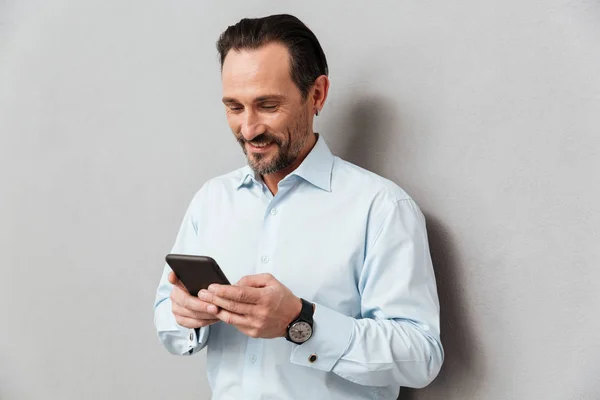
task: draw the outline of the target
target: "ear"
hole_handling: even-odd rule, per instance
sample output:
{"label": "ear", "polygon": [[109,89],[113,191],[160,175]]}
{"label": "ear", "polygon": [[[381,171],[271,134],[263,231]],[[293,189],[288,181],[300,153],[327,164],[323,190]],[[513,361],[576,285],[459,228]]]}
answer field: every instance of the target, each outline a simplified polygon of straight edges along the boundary
{"label": "ear", "polygon": [[328,93],[330,82],[326,75],[320,75],[315,81],[313,85],[312,92],[312,101],[313,113],[318,115],[324,106]]}

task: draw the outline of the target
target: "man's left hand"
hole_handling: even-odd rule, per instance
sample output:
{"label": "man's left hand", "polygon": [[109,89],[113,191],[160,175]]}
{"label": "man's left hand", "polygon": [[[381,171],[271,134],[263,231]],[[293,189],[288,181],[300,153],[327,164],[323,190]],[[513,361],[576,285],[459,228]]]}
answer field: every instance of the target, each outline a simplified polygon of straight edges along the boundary
{"label": "man's left hand", "polygon": [[292,293],[289,289],[269,273],[246,276],[234,285],[223,285],[213,284],[206,290],[200,291],[199,298],[204,301],[215,305],[219,308],[215,316],[224,322],[233,325],[240,331],[248,336],[256,338],[272,338],[285,336],[287,327],[300,313],[302,306],[301,300]]}

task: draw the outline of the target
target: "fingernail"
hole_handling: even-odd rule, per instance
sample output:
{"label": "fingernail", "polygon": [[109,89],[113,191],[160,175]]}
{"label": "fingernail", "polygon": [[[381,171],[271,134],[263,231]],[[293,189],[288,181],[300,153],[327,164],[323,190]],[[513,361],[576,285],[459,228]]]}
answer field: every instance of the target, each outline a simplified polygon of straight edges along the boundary
{"label": "fingernail", "polygon": [[207,294],[205,290],[203,289],[198,293],[198,297],[201,299],[205,299],[207,296]]}
{"label": "fingernail", "polygon": [[209,305],[207,308],[207,311],[210,313],[216,314],[217,312],[217,307],[213,305]]}
{"label": "fingernail", "polygon": [[213,292],[217,291],[216,290],[216,285],[211,285],[208,287],[208,291]]}

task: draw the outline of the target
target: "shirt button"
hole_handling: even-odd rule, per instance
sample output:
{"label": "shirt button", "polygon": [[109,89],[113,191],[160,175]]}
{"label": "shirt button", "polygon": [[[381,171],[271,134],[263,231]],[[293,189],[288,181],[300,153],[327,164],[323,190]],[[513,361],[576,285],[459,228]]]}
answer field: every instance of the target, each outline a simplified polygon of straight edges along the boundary
{"label": "shirt button", "polygon": [[257,360],[256,354],[255,356],[254,354],[250,356],[249,359],[250,363],[254,364]]}
{"label": "shirt button", "polygon": [[267,263],[268,263],[270,259],[269,258],[268,256],[263,256],[261,260],[262,260],[262,262],[266,264]]}
{"label": "shirt button", "polygon": [[277,215],[278,211],[276,208],[274,208],[271,210],[271,214],[274,216]]}

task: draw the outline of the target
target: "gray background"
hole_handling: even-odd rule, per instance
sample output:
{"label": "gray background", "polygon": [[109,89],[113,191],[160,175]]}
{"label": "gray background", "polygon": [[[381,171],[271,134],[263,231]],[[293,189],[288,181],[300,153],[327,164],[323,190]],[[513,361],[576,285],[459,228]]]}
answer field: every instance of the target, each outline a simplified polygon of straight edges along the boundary
{"label": "gray background", "polygon": [[153,296],[163,264],[190,198],[205,180],[238,167],[245,161],[227,126],[220,99],[220,76],[214,44],[219,32],[242,17],[290,11],[305,21],[319,37],[331,64],[331,95],[316,125],[336,154],[394,180],[416,198],[426,215],[442,305],[442,337],[448,358],[439,377],[428,389],[401,392],[401,399],[600,399],[599,279],[600,171],[600,3],[596,1],[379,1],[361,2],[333,1],[226,1],[0,1],[0,266],[0,399],[122,399],[209,398],[203,354],[188,358],[170,356],[158,343],[152,321]]}

